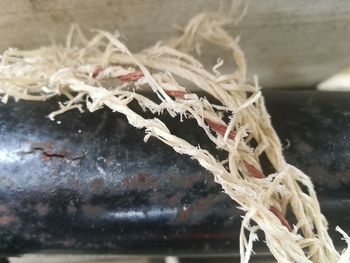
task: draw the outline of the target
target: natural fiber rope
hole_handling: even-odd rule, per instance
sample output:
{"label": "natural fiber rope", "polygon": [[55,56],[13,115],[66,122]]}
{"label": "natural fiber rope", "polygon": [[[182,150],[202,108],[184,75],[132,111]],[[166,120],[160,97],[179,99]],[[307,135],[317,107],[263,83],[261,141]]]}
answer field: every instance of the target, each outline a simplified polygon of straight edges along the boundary
{"label": "natural fiber rope", "polygon": [[[349,248],[341,255],[337,252],[327,232],[327,222],[322,214],[313,185],[308,176],[293,166],[287,164],[283,157],[281,144],[271,124],[257,81],[248,81],[246,77],[246,63],[244,55],[237,42],[223,29],[224,25],[233,21],[220,13],[204,13],[193,18],[185,28],[182,37],[166,42],[161,43],[133,55],[119,39],[118,35],[96,30],[94,36],[88,41],[77,26],[73,26],[68,36],[66,46],[52,46],[30,51],[10,49],[1,56],[0,75],[0,95],[4,104],[10,98],[42,101],[58,95],[64,95],[68,100],[60,104],[60,109],[48,115],[52,119],[70,109],[77,109],[83,112],[83,104],[91,111],[106,107],[125,115],[132,126],[146,129],[145,142],[151,136],[155,137],[172,147],[177,153],[189,155],[212,173],[215,179],[229,196],[239,204],[245,215],[242,221],[240,240],[241,262],[248,262],[253,249],[253,242],[257,240],[256,232],[260,229],[264,232],[266,243],[274,257],[280,262],[350,262],[350,253]],[[135,100],[142,108],[155,114],[161,114],[165,111],[174,117],[193,118],[206,133],[209,139],[227,154],[227,158],[219,161],[211,153],[172,134],[164,123],[157,118],[147,119],[133,111],[128,105]],[[231,74],[221,75],[218,70],[222,60],[213,69],[214,73],[209,72],[202,64],[188,53],[193,49],[199,50],[202,39],[231,51],[237,67]],[[184,80],[215,98],[220,103],[214,106],[205,98],[192,93],[186,88],[180,86],[179,82]],[[268,176],[263,173],[259,158],[262,154],[266,155],[276,172]],[[288,209],[293,213],[298,222],[292,227],[284,216]],[[142,91],[150,87],[159,100],[151,100]],[[350,239],[341,229],[337,229],[344,237],[350,246]],[[228,123],[224,121],[226,115],[230,115]],[[239,5],[232,10],[239,10]]]}

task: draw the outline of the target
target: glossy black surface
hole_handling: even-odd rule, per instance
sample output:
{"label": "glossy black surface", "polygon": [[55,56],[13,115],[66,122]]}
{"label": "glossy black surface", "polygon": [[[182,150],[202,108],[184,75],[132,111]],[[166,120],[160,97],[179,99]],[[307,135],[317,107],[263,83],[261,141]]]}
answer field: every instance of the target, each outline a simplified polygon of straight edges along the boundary
{"label": "glossy black surface", "polygon": [[[123,116],[106,110],[82,114],[72,111],[57,118],[61,124],[51,121],[45,116],[58,107],[56,102],[20,102],[0,106],[0,254],[4,255],[44,251],[86,253],[145,254],[197,254],[237,253],[240,222],[240,213],[230,198],[221,192],[221,188],[213,182],[212,177],[193,160],[175,153],[171,148],[152,138],[147,143],[143,142],[144,131],[131,128]],[[295,92],[270,92],[266,94],[266,101],[274,124],[285,146],[290,145],[285,151],[286,159],[304,170],[312,177],[320,197],[322,209],[329,219],[331,230],[337,225],[350,232],[350,144],[348,139],[350,127],[350,94],[341,93]],[[202,147],[215,150],[202,131],[191,121],[186,121],[180,125],[175,121],[165,118],[171,131]],[[264,243],[256,244],[256,251],[265,251]]]}

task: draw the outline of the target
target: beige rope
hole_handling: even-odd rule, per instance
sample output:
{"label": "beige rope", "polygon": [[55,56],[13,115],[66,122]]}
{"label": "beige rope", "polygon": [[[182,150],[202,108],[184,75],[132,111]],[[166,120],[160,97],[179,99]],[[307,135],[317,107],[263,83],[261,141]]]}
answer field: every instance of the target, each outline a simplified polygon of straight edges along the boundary
{"label": "beige rope", "polygon": [[[185,28],[181,37],[163,43],[134,54],[118,39],[118,35],[96,30],[93,38],[87,40],[77,26],[73,26],[68,35],[66,46],[52,46],[30,51],[10,49],[1,56],[0,75],[0,93],[2,102],[6,103],[10,97],[20,100],[38,100],[43,101],[57,95],[64,95],[68,100],[60,104],[60,109],[48,115],[52,119],[69,110],[78,108],[82,113],[84,103],[90,112],[105,107],[125,115],[132,126],[146,129],[145,142],[152,135],[171,147],[178,153],[188,155],[213,174],[215,180],[232,199],[236,201],[245,213],[241,227],[240,244],[241,262],[248,262],[253,249],[253,242],[257,241],[257,231],[262,230],[268,247],[278,262],[350,262],[349,249],[340,256],[335,249],[327,231],[327,222],[321,212],[314,188],[308,176],[296,168],[286,163],[283,157],[281,144],[272,126],[257,82],[246,78],[246,63],[244,55],[238,44],[222,27],[226,24],[232,22],[230,18],[219,13],[203,13],[193,18]],[[157,118],[147,119],[133,111],[129,106],[130,101],[135,101],[144,109],[156,114],[169,113],[172,117],[193,118],[206,133],[209,139],[225,152],[227,157],[219,161],[211,153],[172,134],[165,124]],[[208,41],[220,47],[231,50],[236,69],[230,74],[220,75],[219,68],[221,61],[214,68],[212,73],[206,70],[202,63],[187,53],[194,49],[199,49],[203,40]],[[220,104],[213,105],[205,98],[189,92],[189,88],[179,85],[185,81],[189,87],[195,86],[215,98]],[[266,154],[276,172],[269,175],[263,174],[259,158],[262,153]],[[293,225],[285,219],[284,215],[289,208],[298,221]],[[159,97],[154,100],[148,98],[145,91],[150,89]],[[349,238],[345,233],[338,229],[349,244]],[[229,114],[229,122],[225,122],[223,116]],[[253,147],[253,140],[259,146]]]}

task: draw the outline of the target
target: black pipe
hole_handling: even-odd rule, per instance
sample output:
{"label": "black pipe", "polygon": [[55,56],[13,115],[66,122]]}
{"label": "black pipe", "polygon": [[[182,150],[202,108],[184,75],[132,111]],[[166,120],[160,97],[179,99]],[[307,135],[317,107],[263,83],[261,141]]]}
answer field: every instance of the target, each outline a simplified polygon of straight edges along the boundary
{"label": "black pipe", "polygon": [[[213,182],[212,176],[187,156],[182,156],[155,139],[143,142],[144,131],[132,128],[123,116],[103,109],[93,113],[86,112],[82,115],[75,111],[68,112],[57,118],[60,122],[52,122],[45,116],[58,107],[57,103],[50,101],[43,103],[22,101],[0,106],[0,255],[16,255],[21,253],[51,251],[58,253],[161,254],[196,255],[219,254],[233,254],[238,252],[238,240],[241,218],[235,203],[221,191],[221,187]],[[331,233],[335,240],[340,240],[340,235],[334,232],[335,225],[340,225],[345,231],[350,232],[350,143],[348,138],[350,127],[350,93],[345,93],[293,92],[266,92],[266,101],[274,124],[286,148],[284,152],[288,161],[296,165],[311,176],[320,198],[322,209],[329,220]],[[190,120],[181,124],[166,117],[165,121],[173,132],[204,148],[215,150],[202,131]],[[258,241],[255,251],[266,251],[264,244]]]}

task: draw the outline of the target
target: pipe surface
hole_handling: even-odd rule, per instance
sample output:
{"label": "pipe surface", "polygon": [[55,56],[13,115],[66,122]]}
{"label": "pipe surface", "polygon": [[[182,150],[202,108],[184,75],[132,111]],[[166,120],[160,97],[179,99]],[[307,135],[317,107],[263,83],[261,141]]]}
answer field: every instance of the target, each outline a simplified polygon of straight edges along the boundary
{"label": "pipe surface", "polygon": [[[143,143],[144,131],[131,127],[123,116],[104,109],[91,113],[80,114],[76,111],[70,111],[58,117],[56,122],[50,121],[46,116],[58,107],[56,102],[27,102],[0,104],[0,255],[4,256],[38,252],[67,253],[71,252],[78,253],[184,255],[232,254],[238,253],[241,213],[231,199],[223,193],[221,187],[213,182],[212,176],[187,156],[178,154],[158,140],[151,138],[147,143]],[[346,245],[340,241],[341,236],[333,231],[337,224],[350,233],[350,143],[348,138],[350,129],[350,93],[290,92],[265,92],[266,102],[275,127],[285,148],[284,152],[287,160],[311,176],[317,190],[323,211],[330,223],[330,232],[341,248]],[[204,148],[217,151],[193,121],[180,122],[164,117],[171,131]],[[257,242],[255,251],[262,253],[267,250],[263,242]]]}

